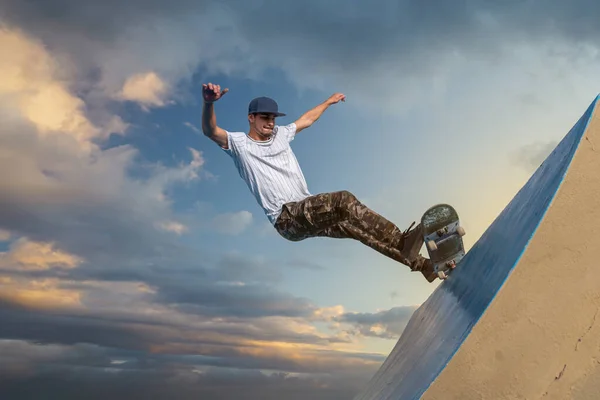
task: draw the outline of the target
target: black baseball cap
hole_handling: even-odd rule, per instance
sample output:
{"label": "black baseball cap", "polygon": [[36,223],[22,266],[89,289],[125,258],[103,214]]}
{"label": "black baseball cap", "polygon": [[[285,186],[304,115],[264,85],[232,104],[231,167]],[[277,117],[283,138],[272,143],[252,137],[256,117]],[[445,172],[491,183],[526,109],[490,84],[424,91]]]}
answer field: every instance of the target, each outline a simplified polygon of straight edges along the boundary
{"label": "black baseball cap", "polygon": [[278,111],[278,105],[276,101],[268,97],[257,97],[252,100],[249,104],[248,110],[248,114],[256,114],[260,113],[273,114],[276,116],[285,116],[286,114]]}

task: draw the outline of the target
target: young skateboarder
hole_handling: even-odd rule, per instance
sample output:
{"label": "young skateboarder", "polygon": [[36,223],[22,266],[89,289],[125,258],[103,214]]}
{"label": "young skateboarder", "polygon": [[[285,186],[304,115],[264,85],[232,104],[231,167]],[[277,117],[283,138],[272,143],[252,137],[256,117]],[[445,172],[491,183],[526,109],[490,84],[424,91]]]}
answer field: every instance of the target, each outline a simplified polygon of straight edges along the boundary
{"label": "young skateboarder", "polygon": [[313,195],[309,192],[306,181],[290,145],[296,134],[312,125],[329,106],[345,101],[345,96],[340,93],[334,94],[321,104],[305,113],[293,123],[285,126],[275,125],[275,118],[287,115],[278,111],[278,103],[267,97],[257,97],[250,102],[248,110],[249,132],[231,132],[223,129],[217,125],[214,104],[229,91],[216,84],[210,83],[203,85],[202,129],[205,135],[219,145],[232,159],[240,175],[278,233],[287,240],[298,241],[311,237],[352,238],[407,266],[413,271],[420,271],[430,283],[436,279],[431,262],[419,254],[423,242],[421,225],[414,226],[414,222],[403,232],[395,225],[363,204],[348,190]]}

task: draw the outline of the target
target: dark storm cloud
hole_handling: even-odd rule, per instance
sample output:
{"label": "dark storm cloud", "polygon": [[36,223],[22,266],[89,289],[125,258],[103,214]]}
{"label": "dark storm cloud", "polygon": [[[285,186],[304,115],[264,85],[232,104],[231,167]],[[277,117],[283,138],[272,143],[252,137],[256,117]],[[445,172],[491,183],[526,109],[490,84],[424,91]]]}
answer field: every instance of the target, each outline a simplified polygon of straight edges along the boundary
{"label": "dark storm cloud", "polygon": [[122,2],[115,0],[101,1],[103,2],[68,0],[32,0],[28,1],[10,0],[0,0],[0,10],[3,17],[21,27],[26,27],[36,30],[35,24],[44,21],[50,26],[58,27],[61,32],[73,33],[84,31],[95,38],[110,40],[128,28],[129,22],[139,22],[149,17],[166,16],[176,16],[190,10],[201,12],[209,2],[205,1],[180,0],[170,3],[160,0],[145,0]]}
{"label": "dark storm cloud", "polygon": [[217,264],[215,279],[232,282],[240,281],[245,282],[260,282],[277,283],[281,281],[283,276],[281,269],[263,260],[251,259],[248,255],[236,254],[225,254]]}
{"label": "dark storm cloud", "polygon": [[[321,337],[313,334],[297,332],[287,327],[285,322],[220,318],[221,322],[211,322],[183,314],[172,318],[168,312],[152,316],[135,314],[141,308],[133,308],[129,313],[101,310],[96,311],[36,310],[19,305],[5,299],[0,299],[0,339],[23,340],[48,346],[79,346],[83,344],[105,348],[113,358],[125,358],[132,357],[139,362],[158,364],[180,363],[198,366],[258,370],[280,370],[305,373],[312,372],[326,373],[338,369],[351,369],[347,364],[356,361],[381,363],[381,356],[377,355],[308,349],[288,350],[270,349],[269,341],[324,346],[340,341],[334,337]],[[0,363],[7,353],[0,348]],[[303,355],[299,358],[293,355],[296,351]],[[47,347],[34,347],[41,351]]]}
{"label": "dark storm cloud", "polygon": [[358,335],[391,339],[397,339],[401,334],[417,307],[402,306],[404,307],[396,307],[389,310],[382,311],[375,313],[347,313],[336,318],[337,321],[352,324],[355,328],[349,332]]}
{"label": "dark storm cloud", "polygon": [[38,373],[33,379],[8,381],[0,385],[0,391],[8,398],[35,399],[48,393],[65,400],[85,398],[103,400],[108,398],[175,399],[194,399],[212,400],[223,399],[278,400],[282,398],[293,400],[312,398],[336,400],[342,398],[352,398],[360,389],[360,385],[366,383],[365,379],[358,380],[354,377],[333,379],[326,377],[322,379],[305,379],[280,375],[269,376],[259,373],[220,374],[219,372],[203,375],[193,372],[175,372],[163,371],[142,373],[138,372],[121,372],[81,369],[63,369],[55,368]]}
{"label": "dark storm cloud", "polygon": [[[222,344],[228,343],[231,336],[253,340],[282,340],[290,342],[327,344],[339,340],[335,338],[324,338],[310,334],[297,333],[281,324],[271,325],[269,321],[262,321],[261,318],[275,317],[299,318],[309,321],[317,308],[308,300],[294,297],[273,287],[264,285],[229,285],[210,280],[205,281],[178,274],[175,267],[169,277],[157,278],[145,277],[140,281],[155,289],[157,293],[119,293],[107,283],[99,287],[91,287],[78,281],[76,275],[68,275],[69,280],[58,284],[56,289],[74,291],[82,294],[85,303],[89,303],[91,308],[77,312],[65,311],[47,312],[33,309],[16,311],[17,304],[8,297],[0,305],[0,313],[4,322],[0,330],[0,337],[18,338],[23,337],[33,340],[67,343],[78,340],[106,345],[117,345],[114,341],[123,341],[119,346],[149,346],[165,340],[167,328],[174,329],[179,333],[196,329],[194,323],[217,318],[225,323],[204,326],[198,332],[202,334],[224,334]],[[136,310],[143,309],[150,304],[167,307],[172,312],[190,317],[188,325],[166,318],[167,311],[159,316],[136,315]],[[94,309],[95,302],[112,304],[114,308],[121,304],[130,303],[131,309],[117,313],[111,309]],[[28,278],[28,273],[14,273],[10,276]]]}
{"label": "dark storm cloud", "polygon": [[165,283],[160,284],[160,292],[159,301],[167,303],[175,302],[181,310],[192,313],[198,312],[203,315],[219,315],[241,317],[282,316],[289,317],[309,317],[314,307],[305,299],[292,297],[288,294],[277,291],[273,287],[259,284],[253,285],[239,285],[197,284],[178,281],[169,284]]}
{"label": "dark storm cloud", "polygon": [[102,346],[147,350],[148,342],[143,335],[118,323],[107,323],[107,321],[92,315],[73,315],[58,313],[46,313],[33,310],[14,304],[7,300],[0,298],[0,338],[7,339],[17,339],[30,340],[35,342],[69,344],[84,343],[92,343]]}
{"label": "dark storm cloud", "polygon": [[366,108],[398,114],[416,103],[431,101],[431,94],[445,90],[448,77],[454,74],[460,75],[484,61],[496,67],[517,64],[518,70],[539,69],[533,60],[522,58],[518,51],[524,47],[548,62],[574,58],[561,52],[585,44],[596,48],[600,35],[600,3],[588,0],[534,2],[517,0],[502,2],[484,0],[455,3],[438,0],[432,2],[375,0],[367,6],[360,0],[345,1],[343,6],[316,0],[302,2],[270,0],[252,1],[235,0],[194,2],[189,0],[157,1],[134,0],[124,3],[111,0],[101,2],[68,0],[28,1],[0,0],[0,14],[7,21],[42,41],[59,59],[76,66],[73,73],[79,78],[70,83],[89,104],[99,103],[117,93],[129,77],[140,72],[153,71],[172,87],[170,97],[184,102],[193,97],[181,83],[195,77],[204,80],[223,74],[243,79],[260,77],[274,68],[282,70],[293,84],[301,88],[342,91],[351,98],[360,99]]}
{"label": "dark storm cloud", "polygon": [[[31,31],[54,28],[65,32],[83,34],[98,39],[111,40],[134,26],[170,20],[183,21],[187,16],[207,17],[210,10],[221,10],[219,16],[231,18],[231,26],[239,27],[244,35],[256,43],[270,43],[265,50],[277,56],[278,46],[292,47],[293,51],[304,54],[314,52],[341,62],[351,59],[363,65],[375,61],[370,57],[384,57],[390,50],[410,56],[425,50],[419,46],[428,46],[427,51],[441,50],[448,46],[453,50],[465,46],[482,44],[503,40],[502,35],[529,35],[533,40],[555,35],[576,41],[594,41],[599,36],[600,3],[590,0],[576,0],[569,2],[554,0],[539,2],[516,0],[505,1],[479,0],[455,3],[438,0],[429,2],[376,0],[365,7],[364,2],[356,0],[344,2],[344,7],[313,0],[303,2],[271,0],[255,1],[229,0],[219,2],[182,0],[167,1],[153,0],[133,0],[125,3],[113,0],[99,2],[72,0],[1,0],[0,5],[1,14],[8,20]],[[216,27],[225,21],[204,21]],[[344,65],[349,69],[358,66]],[[231,33],[224,30],[223,35]]]}
{"label": "dark storm cloud", "polygon": [[[296,376],[283,373],[268,374],[259,371],[210,367],[201,367],[202,359],[190,357],[164,357],[146,356],[133,352],[127,353],[86,345],[67,347],[40,345],[22,342],[0,343],[0,370],[4,379],[0,380],[0,394],[4,398],[29,399],[51,394],[53,398],[70,399],[142,398],[165,399],[206,399],[241,398],[251,400],[320,398],[325,399],[351,398],[366,382],[374,372],[375,366],[358,366],[351,370],[347,369],[336,375],[322,374],[312,371],[308,374]],[[36,369],[28,370],[33,364]]]}

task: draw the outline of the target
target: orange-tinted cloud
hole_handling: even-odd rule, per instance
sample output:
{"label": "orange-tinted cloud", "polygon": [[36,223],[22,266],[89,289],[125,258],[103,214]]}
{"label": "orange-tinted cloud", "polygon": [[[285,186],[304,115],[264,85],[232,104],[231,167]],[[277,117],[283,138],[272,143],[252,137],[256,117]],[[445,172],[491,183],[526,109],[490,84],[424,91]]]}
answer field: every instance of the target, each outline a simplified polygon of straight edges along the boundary
{"label": "orange-tinted cloud", "polygon": [[0,46],[3,50],[3,55],[0,59],[0,74],[3,78],[0,82],[0,107],[5,108],[12,108],[29,121],[35,125],[40,134],[58,133],[71,135],[82,147],[87,147],[91,139],[106,134],[103,130],[93,125],[85,115],[85,104],[81,99],[73,95],[68,88],[69,70],[65,65],[61,64],[49,54],[46,48],[39,41],[28,36],[19,30],[0,27]]}
{"label": "orange-tinted cloud", "polygon": [[54,243],[33,242],[26,238],[21,238],[12,243],[8,252],[0,253],[0,266],[7,269],[22,270],[47,270],[53,268],[69,269],[78,267],[84,261],[82,258],[58,249]]}
{"label": "orange-tinted cloud", "polygon": [[28,280],[14,279],[5,277],[0,280],[1,298],[14,303],[28,308],[42,310],[52,310],[72,308],[77,308],[81,306],[81,292],[77,290],[60,288],[60,280],[56,279],[38,279]]}
{"label": "orange-tinted cloud", "polygon": [[127,79],[121,91],[117,97],[121,99],[137,102],[146,110],[150,107],[160,107],[166,104],[170,89],[168,84],[160,78],[160,76],[154,72],[146,72],[133,75]]}

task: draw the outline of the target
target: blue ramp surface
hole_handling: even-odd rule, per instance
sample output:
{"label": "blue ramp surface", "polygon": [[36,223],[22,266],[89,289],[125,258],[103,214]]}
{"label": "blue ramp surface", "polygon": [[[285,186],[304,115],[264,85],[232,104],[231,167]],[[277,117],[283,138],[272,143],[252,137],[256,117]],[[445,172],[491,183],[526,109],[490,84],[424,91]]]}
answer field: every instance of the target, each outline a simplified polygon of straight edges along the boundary
{"label": "blue ramp surface", "polygon": [[559,188],[575,154],[597,102],[597,97],[580,119],[471,249],[449,279],[440,285],[430,297],[413,315],[394,349],[363,392],[355,400],[372,399],[419,399],[452,358],[499,291],[523,253],[534,234]]}

